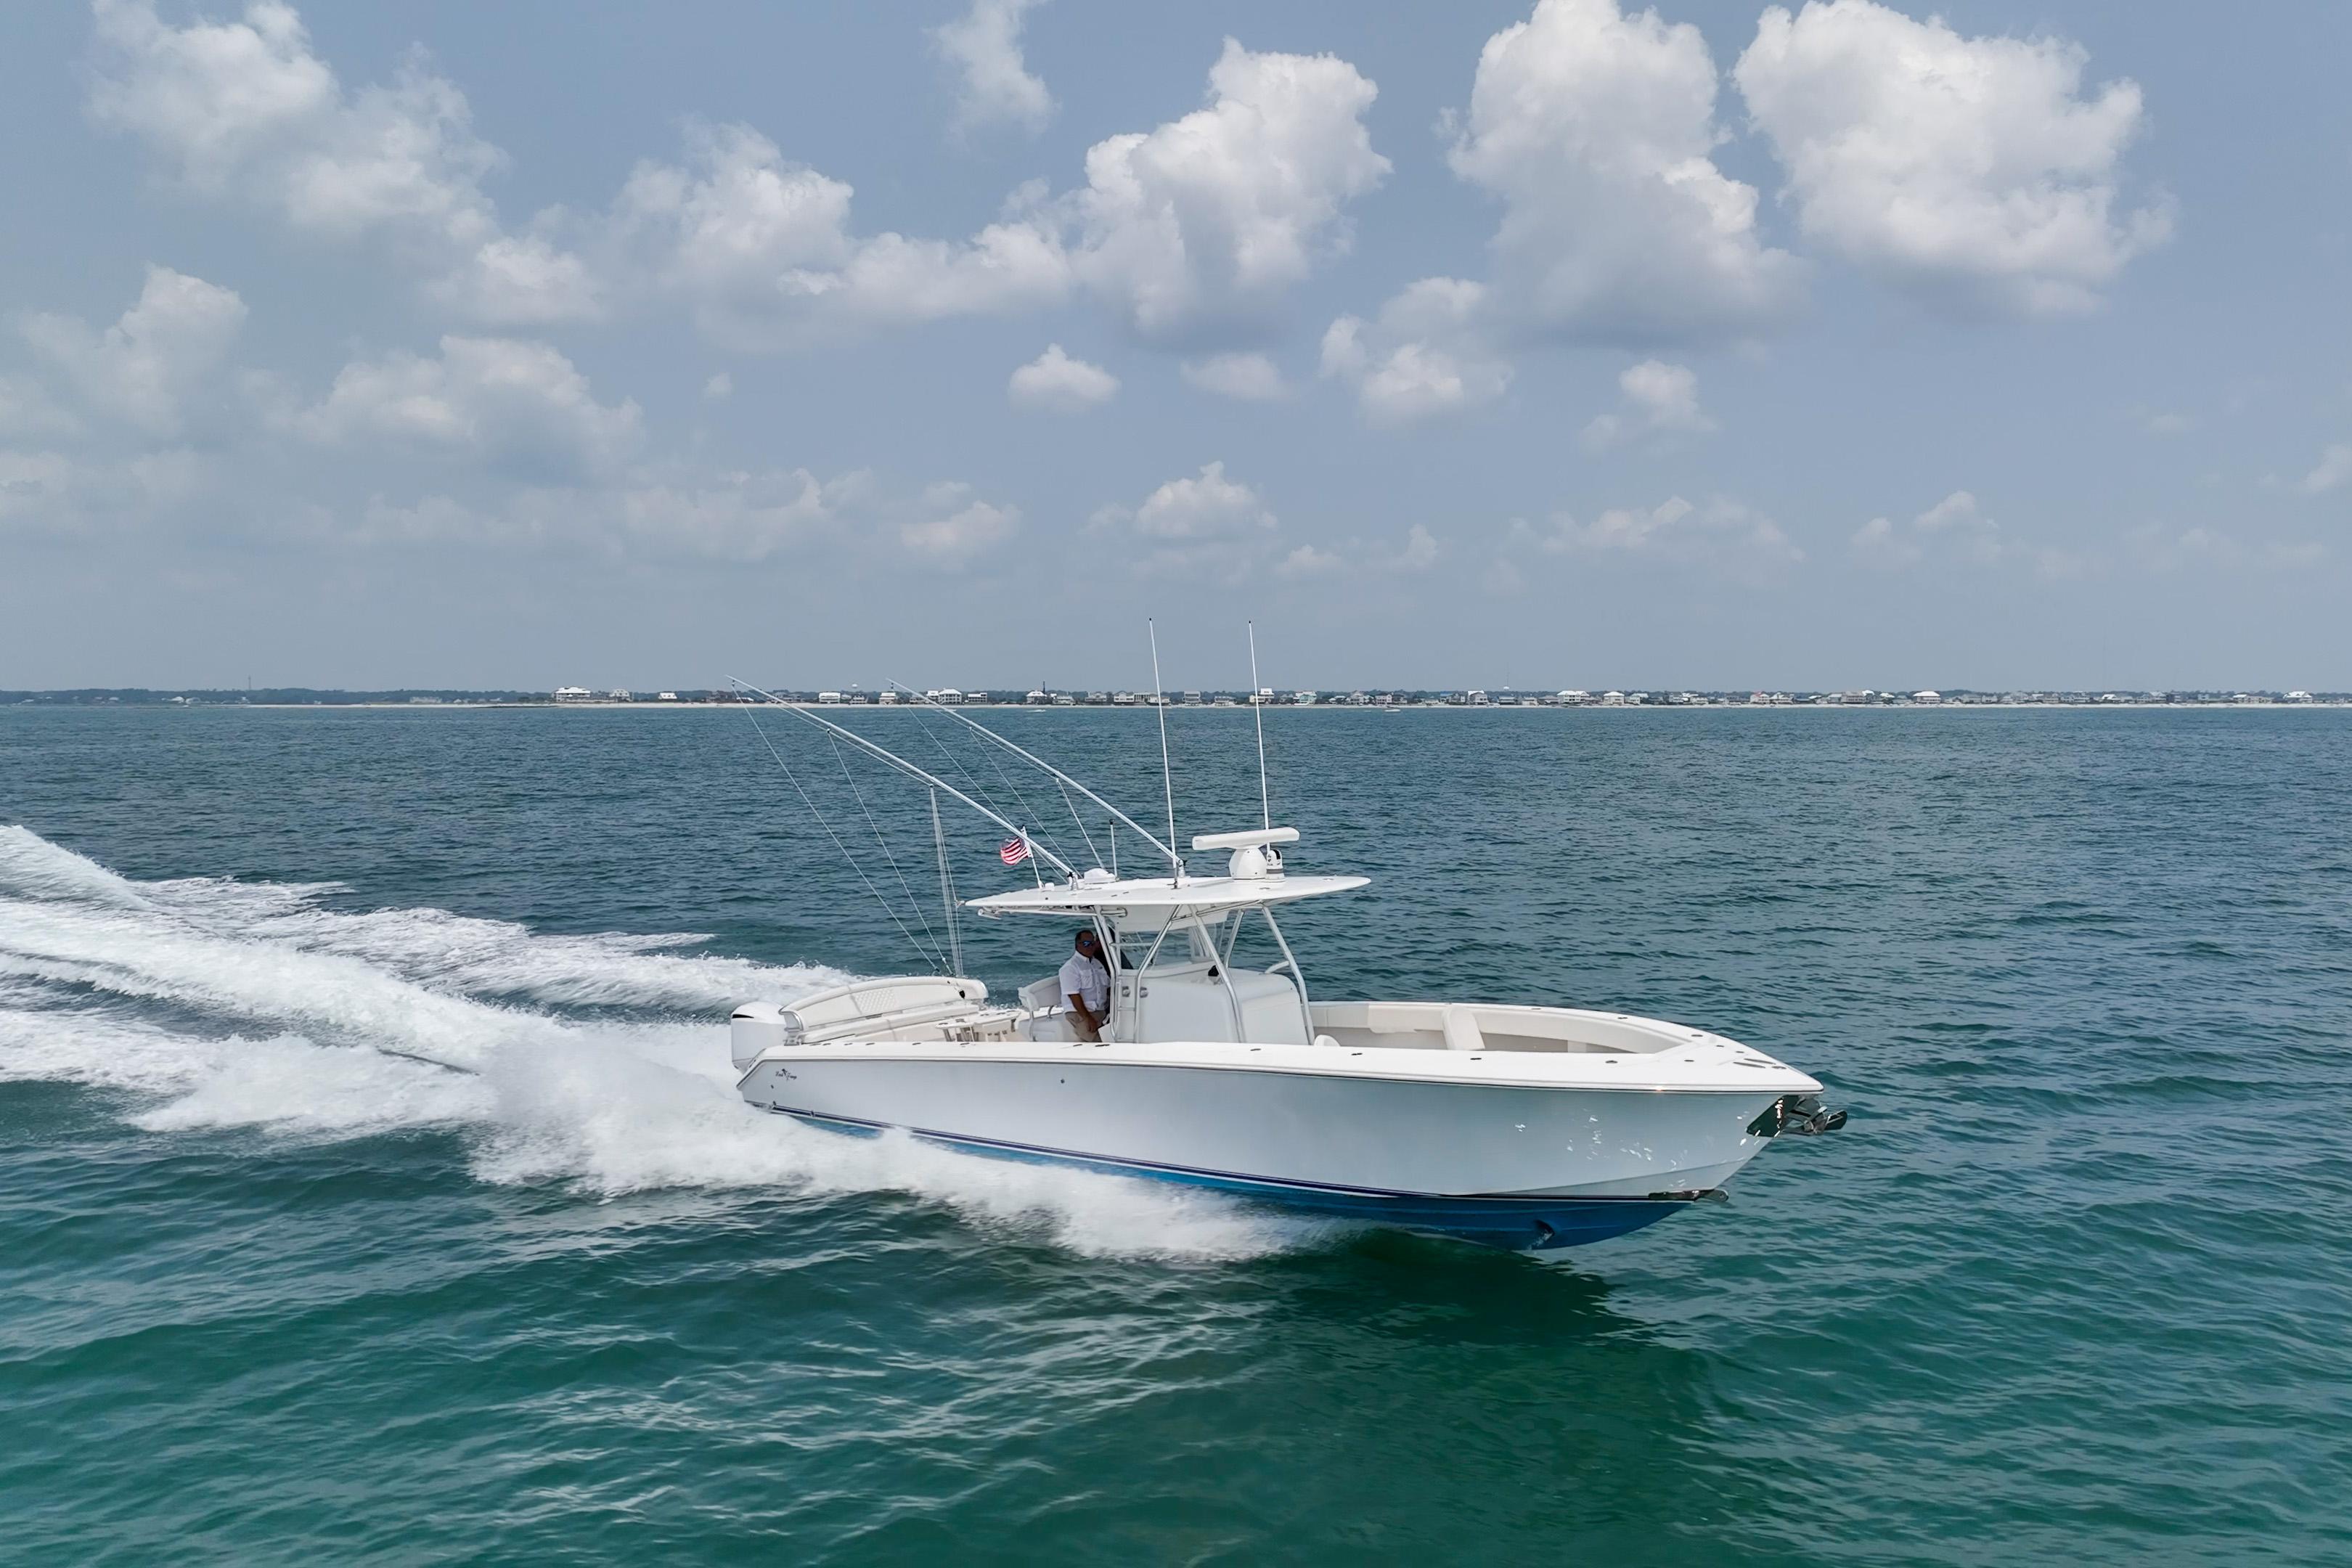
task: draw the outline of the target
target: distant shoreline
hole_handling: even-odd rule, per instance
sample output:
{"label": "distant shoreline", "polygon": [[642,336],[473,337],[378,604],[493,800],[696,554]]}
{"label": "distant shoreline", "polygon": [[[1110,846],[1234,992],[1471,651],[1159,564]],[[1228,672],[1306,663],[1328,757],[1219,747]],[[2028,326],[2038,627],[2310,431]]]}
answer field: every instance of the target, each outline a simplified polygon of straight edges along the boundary
{"label": "distant shoreline", "polygon": [[[1363,703],[1327,698],[1308,704],[1282,700],[1265,706],[1292,710],[1360,712],[1442,712],[1551,710],[1645,711],[2067,710],[2302,710],[2352,708],[2352,696],[2332,693],[2292,700],[2277,696],[2200,697],[2176,699],[2042,699],[2021,700],[1967,698],[1927,702],[1839,700],[1805,696],[1765,703],[1722,696],[1703,696],[1699,700],[1564,701],[1550,697],[1472,702],[1433,698]],[[716,711],[751,704],[709,700],[572,700],[478,698],[259,700],[209,693],[187,698],[31,694],[0,696],[0,707],[87,710],[256,710],[276,711]],[[1129,710],[1149,713],[1151,705],[1086,701],[1055,704],[1002,700],[956,704],[953,710],[1043,712]],[[867,712],[919,711],[923,703],[824,702],[796,697],[805,706]],[[1250,712],[1249,704],[1237,701],[1168,702],[1176,710]]]}

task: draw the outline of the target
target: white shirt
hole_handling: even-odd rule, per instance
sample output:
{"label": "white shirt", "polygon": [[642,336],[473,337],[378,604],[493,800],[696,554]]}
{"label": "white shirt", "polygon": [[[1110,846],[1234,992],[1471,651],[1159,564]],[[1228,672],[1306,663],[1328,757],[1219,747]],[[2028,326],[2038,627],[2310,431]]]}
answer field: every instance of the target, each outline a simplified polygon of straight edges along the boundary
{"label": "white shirt", "polygon": [[1091,1013],[1099,1018],[1108,1013],[1109,980],[1107,969],[1100,962],[1083,953],[1074,952],[1058,971],[1061,997],[1077,996]]}

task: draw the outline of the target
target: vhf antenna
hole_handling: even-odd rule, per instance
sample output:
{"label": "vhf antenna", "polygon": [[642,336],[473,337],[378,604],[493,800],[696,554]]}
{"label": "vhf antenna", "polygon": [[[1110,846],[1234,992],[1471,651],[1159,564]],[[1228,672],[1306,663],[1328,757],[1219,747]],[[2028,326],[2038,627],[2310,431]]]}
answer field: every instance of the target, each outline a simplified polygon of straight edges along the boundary
{"label": "vhf antenna", "polygon": [[1259,684],[1258,668],[1255,641],[1254,620],[1248,620],[1247,625],[1250,654],[1251,685],[1250,699],[1256,722],[1256,739],[1261,785],[1262,826],[1271,831],[1270,808],[1263,725],[1263,693]]}
{"label": "vhf antenna", "polygon": [[[1150,617],[1147,617],[1148,634],[1150,637],[1154,684],[1154,706],[1158,720],[1163,763],[1163,784],[1169,827],[1169,845],[1173,854],[1177,842],[1176,818],[1173,803],[1172,779],[1165,720],[1165,702],[1160,685],[1160,678],[1156,642],[1156,625]],[[1183,861],[1179,854],[1174,861],[1173,883],[1181,886],[1183,877]]]}

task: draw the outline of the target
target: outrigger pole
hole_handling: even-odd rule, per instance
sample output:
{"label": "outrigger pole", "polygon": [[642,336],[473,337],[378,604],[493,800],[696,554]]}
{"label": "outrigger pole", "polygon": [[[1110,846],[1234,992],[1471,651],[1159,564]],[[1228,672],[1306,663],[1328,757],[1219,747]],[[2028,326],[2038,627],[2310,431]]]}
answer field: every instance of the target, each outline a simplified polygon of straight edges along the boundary
{"label": "outrigger pole", "polygon": [[894,680],[888,683],[921,703],[971,729],[1077,791],[1129,828],[1181,868],[1181,858],[1174,849],[1140,826],[1139,823],[1080,781],[982,724],[901,682]]}
{"label": "outrigger pole", "polygon": [[[1160,669],[1156,644],[1156,623],[1148,616],[1147,625],[1151,652],[1155,711],[1157,715],[1163,764],[1163,787],[1168,817],[1169,840],[1171,844],[1178,838],[1172,789],[1172,777],[1165,721],[1165,702],[1161,689]],[[1173,880],[1180,885],[1183,879],[1183,864],[1180,858],[1175,863]]]}
{"label": "outrigger pole", "polygon": [[1080,873],[1067,862],[1035,839],[1029,831],[978,802],[950,784],[901,758],[854,731],[832,722],[804,706],[733,678],[730,684],[788,710],[839,738],[845,740],[898,772],[943,792],[1013,834],[1030,847],[1033,855],[1052,861],[1064,875],[1075,879]]}
{"label": "outrigger pole", "polygon": [[1260,687],[1253,618],[1247,621],[1251,677],[1250,700],[1255,721],[1257,756],[1261,784],[1262,826],[1271,832],[1270,805],[1263,725],[1263,702]]}
{"label": "outrigger pole", "polygon": [[950,952],[950,973],[960,974],[963,972],[955,895],[937,793],[934,789],[929,795],[929,805],[941,882],[941,888]]}

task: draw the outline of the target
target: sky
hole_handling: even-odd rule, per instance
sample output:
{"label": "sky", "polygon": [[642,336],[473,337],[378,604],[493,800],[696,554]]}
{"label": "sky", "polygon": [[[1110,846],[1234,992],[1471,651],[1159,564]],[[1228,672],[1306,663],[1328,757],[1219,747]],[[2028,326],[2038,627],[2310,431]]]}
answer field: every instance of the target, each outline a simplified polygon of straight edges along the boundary
{"label": "sky", "polygon": [[842,6],[18,0],[0,30],[0,686],[603,687],[1149,685],[1149,617],[1171,688],[1243,686],[1253,621],[1267,683],[1285,687],[2352,688],[2352,7],[1959,3],[1935,12],[1863,0],[1239,5],[1144,7],[1028,0]]}

